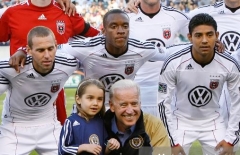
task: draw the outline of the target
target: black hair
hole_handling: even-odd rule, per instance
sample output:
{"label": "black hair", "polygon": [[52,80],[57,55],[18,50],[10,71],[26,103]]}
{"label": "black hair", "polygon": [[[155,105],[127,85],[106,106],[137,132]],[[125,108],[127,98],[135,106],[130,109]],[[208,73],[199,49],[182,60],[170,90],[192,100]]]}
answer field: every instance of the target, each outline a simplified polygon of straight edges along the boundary
{"label": "black hair", "polygon": [[193,17],[192,18],[190,21],[188,28],[189,28],[189,34],[191,35],[193,31],[194,28],[201,25],[205,25],[212,26],[216,32],[217,30],[217,24],[215,20],[214,21],[213,17],[208,14],[204,13],[199,13],[201,14],[198,14]]}
{"label": "black hair", "polygon": [[103,20],[103,27],[106,27],[107,19],[109,15],[114,14],[124,14],[128,17],[127,13],[119,9],[113,9],[111,10],[110,10],[104,15]]}

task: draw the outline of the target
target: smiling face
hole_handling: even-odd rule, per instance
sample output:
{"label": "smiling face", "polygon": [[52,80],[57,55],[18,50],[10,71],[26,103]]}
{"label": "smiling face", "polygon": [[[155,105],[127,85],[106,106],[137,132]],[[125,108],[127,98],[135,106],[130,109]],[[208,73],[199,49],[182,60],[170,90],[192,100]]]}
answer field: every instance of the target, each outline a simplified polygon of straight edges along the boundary
{"label": "smiling face", "polygon": [[80,104],[81,109],[81,113],[88,118],[92,118],[98,113],[99,113],[103,106],[104,98],[104,94],[103,90],[98,87],[95,85],[91,84],[86,87],[84,93],[81,97],[76,97],[76,101],[79,106]]}
{"label": "smiling face", "polygon": [[218,36],[218,31],[217,33],[213,27],[214,26],[204,25],[199,25],[194,28],[191,34],[188,34],[188,38],[193,45],[192,51],[193,55],[194,58],[198,61],[202,61],[201,59],[210,57],[213,55],[214,51],[215,44],[217,40]]}
{"label": "smiling face", "polygon": [[139,94],[136,88],[132,87],[133,88],[117,89],[116,89],[113,97],[111,98],[110,103],[110,110],[115,113],[118,130],[125,132],[125,130],[130,128],[131,126],[135,125],[140,116],[141,112],[140,107],[140,99]]}
{"label": "smiling face", "polygon": [[106,37],[106,48],[110,51],[114,51],[114,49],[118,49],[125,48],[127,47],[127,43],[129,35],[129,20],[128,16],[124,13],[112,13],[107,16],[104,25],[103,33]]}
{"label": "smiling face", "polygon": [[31,47],[27,46],[27,51],[30,56],[32,56],[33,60],[33,65],[36,70],[40,73],[48,73],[52,68],[54,63],[56,51],[57,49],[56,41],[52,35],[47,35],[49,36],[41,37],[36,36],[32,38],[32,45]]}

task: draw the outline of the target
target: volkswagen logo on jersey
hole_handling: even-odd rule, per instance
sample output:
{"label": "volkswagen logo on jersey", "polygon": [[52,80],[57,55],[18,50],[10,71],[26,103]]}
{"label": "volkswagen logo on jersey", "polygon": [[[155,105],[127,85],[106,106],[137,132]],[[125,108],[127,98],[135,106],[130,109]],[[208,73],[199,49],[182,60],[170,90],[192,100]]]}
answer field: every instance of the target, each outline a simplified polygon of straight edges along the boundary
{"label": "volkswagen logo on jersey", "polygon": [[157,38],[152,38],[145,40],[148,41],[155,45],[157,47],[161,47],[161,46],[165,47],[165,43],[161,40]]}
{"label": "volkswagen logo on jersey", "polygon": [[30,107],[40,107],[44,106],[50,101],[51,97],[49,94],[45,93],[37,93],[32,95],[31,94],[28,98],[27,96],[24,101],[26,102],[24,103]]}
{"label": "volkswagen logo on jersey", "polygon": [[125,74],[128,75],[132,74],[134,70],[134,64],[126,64],[125,70]]}
{"label": "volkswagen logo on jersey", "polygon": [[65,22],[63,21],[57,21],[56,24],[57,28],[57,32],[61,35],[63,35],[65,32]]}
{"label": "volkswagen logo on jersey", "polygon": [[112,85],[112,84],[120,80],[124,79],[124,77],[122,75],[118,74],[109,74],[107,75],[106,75],[102,77],[99,79],[103,84],[105,87],[105,89],[108,93],[110,89]]}
{"label": "volkswagen logo on jersey", "polygon": [[210,102],[212,98],[212,94],[211,90],[207,88],[204,86],[198,86],[194,88],[188,93],[188,98],[190,103],[194,106],[197,107],[201,107],[206,105]]}
{"label": "volkswagen logo on jersey", "polygon": [[220,41],[224,44],[227,51],[231,53],[237,50],[238,48],[239,45],[240,47],[240,34],[236,32],[232,31],[228,31],[224,33],[223,33],[220,38]]}
{"label": "volkswagen logo on jersey", "polygon": [[171,32],[170,28],[163,28],[163,36],[165,39],[169,39],[171,36]]}

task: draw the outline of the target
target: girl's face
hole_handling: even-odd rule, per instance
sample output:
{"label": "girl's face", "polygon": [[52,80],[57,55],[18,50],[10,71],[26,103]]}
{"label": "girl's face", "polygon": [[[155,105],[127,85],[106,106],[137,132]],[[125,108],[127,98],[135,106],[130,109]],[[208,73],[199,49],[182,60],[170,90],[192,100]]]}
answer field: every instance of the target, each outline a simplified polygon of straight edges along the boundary
{"label": "girl's face", "polygon": [[93,118],[101,109],[103,105],[104,95],[104,94],[103,90],[99,88],[95,85],[89,85],[88,87],[87,85],[85,92],[81,97],[77,98],[77,104],[80,104],[81,106],[81,112],[83,112],[85,116],[89,118]]}

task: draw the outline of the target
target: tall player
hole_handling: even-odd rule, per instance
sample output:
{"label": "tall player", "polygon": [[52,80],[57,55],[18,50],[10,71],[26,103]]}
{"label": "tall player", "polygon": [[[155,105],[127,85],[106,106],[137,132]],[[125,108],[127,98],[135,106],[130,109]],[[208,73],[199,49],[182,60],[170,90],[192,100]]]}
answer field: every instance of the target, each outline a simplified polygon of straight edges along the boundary
{"label": "tall player", "polygon": [[59,122],[56,117],[56,111],[54,105],[53,105],[58,95],[58,92],[63,88],[65,83],[67,80],[77,68],[77,60],[71,56],[63,53],[60,53],[55,56],[57,48],[57,44],[53,32],[49,29],[45,27],[35,27],[29,33],[27,39],[28,44],[27,51],[31,57],[27,57],[26,66],[18,73],[8,65],[8,61],[0,61],[0,94],[4,93],[7,90],[6,98],[4,104],[2,123],[0,127],[0,154],[11,155],[29,154],[32,150],[36,150],[39,154],[46,155],[58,155],[58,143],[61,127]]}
{"label": "tall player", "polygon": [[[140,3],[138,7],[137,14],[133,13],[129,13],[130,23],[130,37],[137,38],[141,40],[146,40],[152,42],[155,46],[160,47],[167,47],[174,44],[174,40],[179,33],[186,37],[188,32],[187,26],[189,22],[189,18],[183,13],[175,9],[170,7],[162,6],[160,0],[140,0]],[[139,70],[136,75],[135,80],[139,85],[141,90],[141,107],[144,112],[151,113],[159,117],[159,113],[157,109],[157,96],[159,73],[163,62],[146,62]]]}
{"label": "tall player", "polygon": [[[56,37],[57,41],[59,45],[67,42],[69,38],[74,35],[80,34],[87,37],[98,35],[99,31],[90,26],[79,14],[75,14],[75,16],[69,16],[65,14],[59,6],[59,4],[54,1],[50,0],[29,0],[16,5],[10,7],[5,11],[0,19],[0,41],[6,42],[6,41],[10,40],[10,56],[17,51],[19,47],[25,47],[27,43],[26,38],[28,31],[35,26],[40,25],[46,26],[50,28],[54,33]],[[56,102],[58,120],[63,124],[66,118],[66,111],[65,106],[64,91],[61,91],[58,98]]]}
{"label": "tall player", "polygon": [[[190,147],[195,140],[199,140],[203,147],[203,154],[211,155],[216,154],[215,149],[222,155],[229,154],[233,154],[235,145],[236,147],[239,140],[238,134],[240,115],[239,113],[240,109],[240,97],[239,93],[240,81],[240,67],[236,60],[228,54],[224,53],[224,54],[219,53],[214,49],[216,41],[218,37],[217,27],[217,23],[210,15],[202,13],[197,15],[192,18],[189,24],[189,31],[188,38],[192,44],[188,47],[175,53],[165,60],[161,73],[159,85],[159,101],[161,114],[160,115],[169,133],[170,140],[173,147],[173,154],[188,153]],[[231,106],[230,117],[227,128],[226,127],[223,122],[223,117],[220,111],[219,99],[225,82],[226,82],[229,90],[232,101]],[[171,106],[171,97],[175,88],[177,99],[175,106]],[[183,150],[181,146],[185,147],[183,152]]]}

